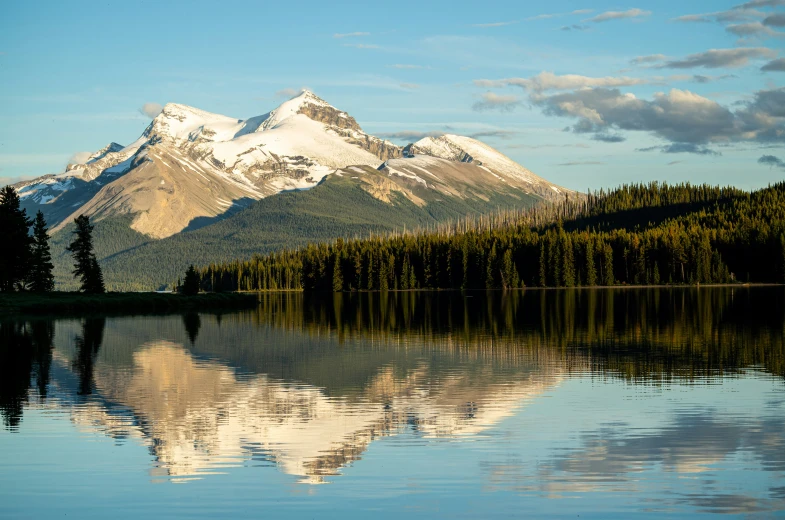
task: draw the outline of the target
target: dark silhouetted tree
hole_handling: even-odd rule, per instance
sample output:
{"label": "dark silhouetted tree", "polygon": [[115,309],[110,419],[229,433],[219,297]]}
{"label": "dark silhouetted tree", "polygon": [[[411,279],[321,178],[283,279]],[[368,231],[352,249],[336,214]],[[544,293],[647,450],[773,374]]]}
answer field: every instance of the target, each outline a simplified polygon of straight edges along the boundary
{"label": "dark silhouetted tree", "polygon": [[33,366],[33,352],[32,341],[29,334],[24,328],[24,324],[11,321],[0,321],[0,412],[7,428],[15,429],[20,423],[24,406],[27,401]]}
{"label": "dark silhouetted tree", "polygon": [[48,241],[49,239],[47,225],[42,212],[38,210],[33,225],[33,240],[30,261],[30,269],[27,281],[27,285],[30,290],[36,292],[48,292],[54,289],[53,265]]}
{"label": "dark silhouetted tree", "polygon": [[193,265],[190,265],[186,271],[183,283],[179,290],[183,295],[187,295],[189,296],[198,294],[200,290],[200,277]]}
{"label": "dark silhouetted tree", "polygon": [[192,312],[192,313],[183,314],[182,318],[185,329],[191,344],[193,346],[198,335],[199,331],[201,327],[201,320],[198,313]]}
{"label": "dark silhouetted tree", "polygon": [[99,294],[105,292],[102,273],[99,265],[93,251],[92,237],[92,233],[94,226],[90,224],[88,216],[81,215],[74,220],[77,229],[73,232],[75,236],[67,250],[72,253],[75,262],[74,266],[73,275],[80,278],[82,291],[91,294]]}
{"label": "dark silhouetted tree", "polygon": [[105,325],[105,318],[86,318],[82,324],[82,335],[76,337],[77,355],[74,361],[74,367],[79,376],[79,388],[77,393],[80,395],[88,395],[92,393],[93,383],[93,371],[95,358],[102,344]]}
{"label": "dark silhouetted tree", "polygon": [[38,320],[30,322],[30,332],[34,349],[35,361],[34,371],[36,376],[36,382],[38,389],[39,397],[42,401],[46,399],[48,392],[48,387],[50,376],[50,369],[52,361],[52,354],[55,330],[54,322],[47,320]]}
{"label": "dark silhouetted tree", "polygon": [[2,254],[0,254],[0,291],[11,291],[21,288],[24,281],[29,271],[32,239],[28,231],[31,222],[28,218],[25,210],[20,208],[20,200],[14,188],[8,185],[0,190],[0,233],[2,233]]}

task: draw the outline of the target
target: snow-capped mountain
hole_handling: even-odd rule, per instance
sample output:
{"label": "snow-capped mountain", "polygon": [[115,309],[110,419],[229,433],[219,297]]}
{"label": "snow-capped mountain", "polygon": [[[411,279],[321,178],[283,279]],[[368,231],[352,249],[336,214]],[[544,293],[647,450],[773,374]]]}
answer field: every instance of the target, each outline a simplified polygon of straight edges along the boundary
{"label": "snow-capped mountain", "polygon": [[131,218],[131,229],[153,238],[164,238],[226,216],[254,201],[285,191],[311,188],[331,174],[350,167],[379,169],[391,176],[408,177],[442,193],[472,195],[465,185],[478,185],[478,193],[494,185],[493,191],[515,190],[549,199],[557,198],[565,190],[545,181],[485,144],[470,138],[451,135],[425,139],[403,148],[364,132],[354,118],[306,90],[266,114],[243,120],[211,113],[180,104],[168,103],[136,141],[128,146],[111,143],[90,156],[84,164],[69,164],[65,172],[17,184],[24,205],[30,213],[41,209],[55,232],[81,214],[91,216],[94,221],[121,216]]}
{"label": "snow-capped mountain", "polygon": [[375,166],[387,157],[400,155],[400,147],[365,134],[353,118],[329,105],[308,90],[267,114],[242,121],[179,104],[167,104],[138,140],[126,148],[113,143],[96,153],[84,164],[69,165],[64,173],[35,180],[19,186],[22,198],[43,206],[55,231],[81,213],[98,220],[111,216],[129,215],[133,217],[131,228],[157,239],[180,232],[196,219],[217,217],[253,201],[285,190],[310,188],[334,170],[352,164]]}
{"label": "snow-capped mountain", "polygon": [[419,154],[446,159],[455,162],[474,164],[492,176],[499,181],[521,189],[527,192],[536,194],[546,199],[560,198],[562,194],[571,192],[543,179],[486,144],[472,138],[449,134],[437,137],[426,137],[407,148],[407,155],[417,156]]}

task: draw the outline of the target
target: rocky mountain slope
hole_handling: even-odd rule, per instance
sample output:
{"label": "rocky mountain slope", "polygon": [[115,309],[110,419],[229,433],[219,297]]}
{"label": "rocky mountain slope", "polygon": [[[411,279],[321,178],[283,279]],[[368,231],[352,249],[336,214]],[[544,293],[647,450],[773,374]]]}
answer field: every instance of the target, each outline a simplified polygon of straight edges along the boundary
{"label": "rocky mountain slope", "polygon": [[[255,254],[303,246],[310,242],[331,240],[337,237],[366,237],[370,233],[383,233],[429,227],[438,223],[490,212],[500,208],[525,207],[539,203],[542,199],[518,190],[508,190],[500,180],[494,185],[446,183],[452,162],[437,158],[423,158],[421,163],[434,163],[430,170],[440,176],[441,182],[426,183],[408,176],[396,174],[366,166],[353,166],[336,171],[311,190],[290,191],[260,200],[231,216],[203,227],[158,240],[152,240],[128,228],[125,219],[110,218],[96,224],[96,244],[107,285],[116,289],[135,290],[162,288],[177,279],[191,263],[198,265],[249,258]],[[69,281],[70,258],[64,250],[70,226],[53,238],[59,280]],[[414,166],[398,170],[405,173]],[[423,178],[430,175],[420,171]]]}
{"label": "rocky mountain slope", "polygon": [[42,210],[56,231],[82,213],[95,219],[131,215],[131,229],[154,238],[170,236],[200,222],[209,222],[253,201],[287,190],[311,188],[335,169],[355,164],[374,166],[391,157],[400,156],[401,149],[393,144],[366,134],[351,116],[333,107],[307,90],[267,114],[240,120],[173,103],[167,104],[138,140],[125,148],[113,143],[95,154],[84,164],[70,164],[64,173],[17,184],[28,212]]}
{"label": "rocky mountain slope", "polygon": [[[473,138],[449,134],[437,137],[427,137],[407,147],[407,155],[419,156],[423,155],[445,159],[454,163],[469,164],[474,165],[483,170],[499,181],[510,186],[541,197],[547,200],[561,199],[564,193],[571,191],[555,185],[538,176],[486,144]],[[478,174],[466,172],[473,177],[480,178]]]}
{"label": "rocky mountain slope", "polygon": [[453,135],[426,138],[402,148],[364,132],[354,118],[306,90],[266,114],[243,120],[214,114],[180,104],[167,104],[136,141],[126,147],[113,142],[90,156],[84,164],[70,164],[62,174],[50,175],[15,185],[29,214],[42,210],[53,232],[53,250],[60,288],[71,287],[70,262],[64,249],[74,217],[88,214],[96,226],[96,248],[110,288],[153,289],[171,283],[187,264],[241,258],[282,247],[297,247],[312,241],[424,226],[507,207],[519,207],[563,198],[568,191],[541,178],[479,140]]}

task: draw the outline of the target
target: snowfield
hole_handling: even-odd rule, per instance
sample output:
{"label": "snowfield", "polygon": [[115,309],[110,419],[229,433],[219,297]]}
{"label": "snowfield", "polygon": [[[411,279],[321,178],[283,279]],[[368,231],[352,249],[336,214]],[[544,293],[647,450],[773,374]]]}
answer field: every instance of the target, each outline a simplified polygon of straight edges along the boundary
{"label": "snowfield", "polygon": [[20,195],[29,210],[43,210],[54,232],[82,213],[97,219],[123,215],[134,215],[131,228],[158,239],[182,231],[195,219],[202,217],[221,217],[228,210],[283,191],[309,189],[340,170],[357,174],[378,169],[407,183],[457,196],[467,196],[466,185],[473,185],[473,194],[487,188],[497,191],[515,187],[551,200],[568,191],[551,184],[480,141],[455,135],[424,138],[413,145],[414,157],[402,158],[402,149],[391,143],[366,134],[352,117],[306,90],[268,113],[243,120],[209,112],[181,104],[168,103],[134,143],[125,146],[113,142],[92,154],[84,164],[69,164],[65,172],[16,184]]}

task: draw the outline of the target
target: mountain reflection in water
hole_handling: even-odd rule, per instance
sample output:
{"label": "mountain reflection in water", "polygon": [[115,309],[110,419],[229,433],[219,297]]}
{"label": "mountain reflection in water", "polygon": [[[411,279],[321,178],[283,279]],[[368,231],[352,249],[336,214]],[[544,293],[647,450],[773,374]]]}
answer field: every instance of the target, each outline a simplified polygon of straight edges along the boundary
{"label": "mountain reflection in water", "polygon": [[[153,457],[152,478],[185,481],[252,463],[273,466],[305,483],[323,483],[360,459],[376,439],[405,435],[416,443],[480,439],[569,381],[596,378],[646,388],[673,384],[699,388],[753,372],[776,380],[781,392],[785,366],[785,291],[781,288],[662,289],[531,291],[476,293],[404,293],[343,295],[261,294],[258,309],[228,314],[8,321],[0,323],[3,348],[0,372],[0,406],[6,430],[14,432],[24,424],[25,408],[67,414],[78,429],[146,445]],[[653,466],[684,475],[705,472],[722,461],[743,455],[758,461],[763,471],[785,474],[785,422],[781,417],[783,394],[779,392],[767,415],[740,418],[723,409],[677,410],[660,428],[639,429],[632,419],[585,430],[566,420],[561,428],[574,431],[577,444],[541,460],[536,468],[490,458],[481,465],[491,489],[559,495],[630,485]],[[763,499],[725,493],[706,494],[686,483],[680,498],[705,511],[753,512],[785,506],[781,482]]]}

